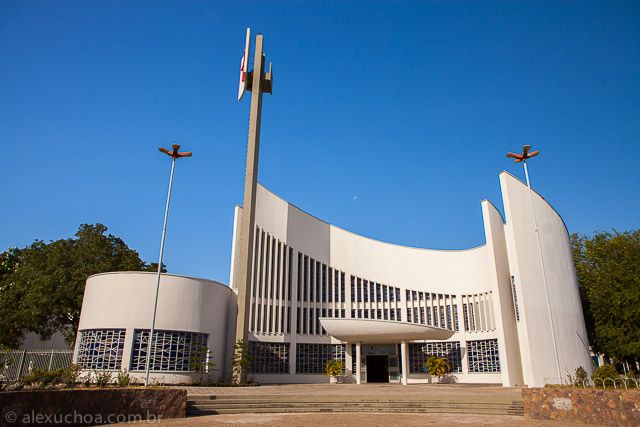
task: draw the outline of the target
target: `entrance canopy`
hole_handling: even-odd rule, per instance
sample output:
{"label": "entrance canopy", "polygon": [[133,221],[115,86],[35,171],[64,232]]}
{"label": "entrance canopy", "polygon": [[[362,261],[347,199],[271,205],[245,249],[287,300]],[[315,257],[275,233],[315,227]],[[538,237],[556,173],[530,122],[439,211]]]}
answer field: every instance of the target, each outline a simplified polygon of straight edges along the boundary
{"label": "entrance canopy", "polygon": [[349,342],[374,343],[397,343],[404,340],[408,341],[419,340],[444,340],[449,338],[453,335],[453,331],[441,328],[425,325],[384,320],[368,319],[357,319],[329,318],[323,317],[319,319],[321,324],[328,334],[342,341]]}

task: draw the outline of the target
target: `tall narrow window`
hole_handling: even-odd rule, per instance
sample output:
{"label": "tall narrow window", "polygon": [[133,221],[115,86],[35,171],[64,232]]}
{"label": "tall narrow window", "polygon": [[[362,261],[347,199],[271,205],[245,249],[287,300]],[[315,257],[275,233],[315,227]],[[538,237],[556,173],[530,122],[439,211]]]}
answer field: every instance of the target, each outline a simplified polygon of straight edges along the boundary
{"label": "tall narrow window", "polygon": [[464,303],[464,301],[462,306],[463,308],[463,318],[465,331],[470,331],[470,326],[468,308],[467,303]]}
{"label": "tall narrow window", "polygon": [[458,311],[457,306],[455,303],[453,306],[453,317],[454,331],[456,332],[460,331],[459,330]]}
{"label": "tall narrow window", "polygon": [[468,303],[469,311],[469,322],[470,330],[476,330],[475,318],[474,309],[474,305],[473,301]]}
{"label": "tall narrow window", "polygon": [[355,302],[356,300],[356,293],[355,278],[354,276],[350,276],[351,278],[351,302]]}
{"label": "tall narrow window", "polygon": [[333,302],[333,289],[336,285],[333,279],[334,275],[333,274],[333,269],[330,267],[328,267],[327,280],[327,297],[326,301],[331,302]]}
{"label": "tall narrow window", "polygon": [[368,287],[368,283],[365,279],[364,281],[363,292],[363,300],[364,302],[368,302],[369,301],[368,294],[369,296]]}
{"label": "tall narrow window", "polygon": [[304,259],[303,281],[303,301],[306,302],[308,298],[307,299],[308,293],[308,282],[309,274],[308,276],[309,266],[309,258],[305,254]]}
{"label": "tall narrow window", "polygon": [[301,301],[301,298],[303,294],[302,287],[303,281],[302,276],[303,268],[302,255],[299,251],[298,254],[297,275],[297,301]]}
{"label": "tall narrow window", "polygon": [[322,296],[321,281],[322,279],[321,274],[322,264],[316,260],[315,265],[315,276],[316,280],[315,287],[315,293],[314,300],[312,301],[322,302]]}

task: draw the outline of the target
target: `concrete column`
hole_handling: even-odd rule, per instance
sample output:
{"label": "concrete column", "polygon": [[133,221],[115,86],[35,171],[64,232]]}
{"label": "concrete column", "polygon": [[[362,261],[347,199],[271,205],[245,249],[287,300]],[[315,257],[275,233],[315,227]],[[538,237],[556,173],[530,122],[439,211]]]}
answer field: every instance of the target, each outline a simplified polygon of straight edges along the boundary
{"label": "concrete column", "polygon": [[296,373],[296,361],[297,347],[297,343],[293,341],[291,343],[290,341],[289,362],[289,375],[295,375]]}
{"label": "concrete column", "polygon": [[407,385],[408,364],[407,363],[407,341],[402,339],[401,344],[401,357],[402,383],[403,385]]}
{"label": "concrete column", "polygon": [[345,365],[344,367],[345,373],[351,370],[353,357],[352,352],[352,346],[350,342],[346,342],[345,345]]}
{"label": "concrete column", "polygon": [[356,384],[361,384],[361,342],[356,342]]}
{"label": "concrete column", "polygon": [[[238,289],[237,298],[237,304],[238,312],[237,316],[235,340],[248,340],[248,333],[250,306],[250,291],[253,272],[251,256],[254,244],[255,218],[255,209],[257,188],[258,166],[262,101],[263,92],[271,93],[270,84],[262,85],[266,82],[263,73],[265,59],[262,52],[263,42],[263,35],[257,35],[256,40],[254,67],[252,74],[252,94],[249,125],[243,209],[241,221],[237,263],[234,262],[235,271],[233,276],[236,283],[231,285]],[[243,382],[246,381],[247,371],[243,369],[236,375],[236,380]]]}

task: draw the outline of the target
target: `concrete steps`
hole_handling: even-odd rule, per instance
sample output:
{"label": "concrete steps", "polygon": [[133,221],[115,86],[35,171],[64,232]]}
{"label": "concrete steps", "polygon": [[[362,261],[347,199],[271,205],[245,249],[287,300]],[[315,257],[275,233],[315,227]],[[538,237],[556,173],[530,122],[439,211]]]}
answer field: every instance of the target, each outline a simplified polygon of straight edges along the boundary
{"label": "concrete steps", "polygon": [[460,399],[417,398],[413,396],[405,398],[396,396],[387,398],[380,396],[309,396],[287,395],[259,396],[240,396],[227,395],[223,396],[188,396],[187,405],[187,416],[222,414],[263,413],[337,412],[384,412],[417,413],[487,414],[494,415],[511,415],[522,416],[524,412],[522,400],[496,399],[486,398]]}

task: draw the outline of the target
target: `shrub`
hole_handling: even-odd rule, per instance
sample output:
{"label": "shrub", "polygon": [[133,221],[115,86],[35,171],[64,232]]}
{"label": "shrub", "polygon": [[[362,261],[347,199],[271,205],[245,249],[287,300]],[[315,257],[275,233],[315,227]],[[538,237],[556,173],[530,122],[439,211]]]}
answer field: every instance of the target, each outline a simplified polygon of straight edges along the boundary
{"label": "shrub", "polygon": [[93,379],[92,374],[92,373],[87,371],[82,375],[80,379],[82,384],[86,387],[90,387],[92,384]]}
{"label": "shrub", "polygon": [[603,385],[606,379],[614,380],[619,377],[619,374],[614,366],[610,364],[605,364],[598,367],[594,372],[591,378],[594,382],[596,386]]}
{"label": "shrub", "polygon": [[588,374],[585,368],[581,366],[580,366],[576,369],[575,374],[575,379],[574,384],[577,386],[587,386]]}
{"label": "shrub", "polygon": [[445,376],[450,370],[450,364],[447,358],[441,358],[432,355],[426,361],[423,366],[427,368],[428,373],[432,375],[441,378]]}
{"label": "shrub", "polygon": [[132,384],[132,379],[129,373],[125,370],[121,371],[119,371],[117,375],[116,382],[119,387],[127,387]]}
{"label": "shrub", "polygon": [[112,380],[112,373],[109,371],[94,371],[95,383],[97,387],[101,388],[106,386],[110,384]]}
{"label": "shrub", "polygon": [[35,369],[29,374],[21,378],[19,381],[21,385],[25,386],[29,385],[30,386],[41,387],[43,388],[50,385],[55,385],[61,383],[64,373],[64,369],[51,370]]}
{"label": "shrub", "polygon": [[72,387],[76,385],[79,381],[82,368],[79,364],[71,364],[70,366],[63,370],[61,380],[65,387]]}
{"label": "shrub", "polygon": [[324,369],[326,375],[330,377],[335,377],[344,373],[344,366],[342,360],[338,359],[334,359],[326,362]]}

